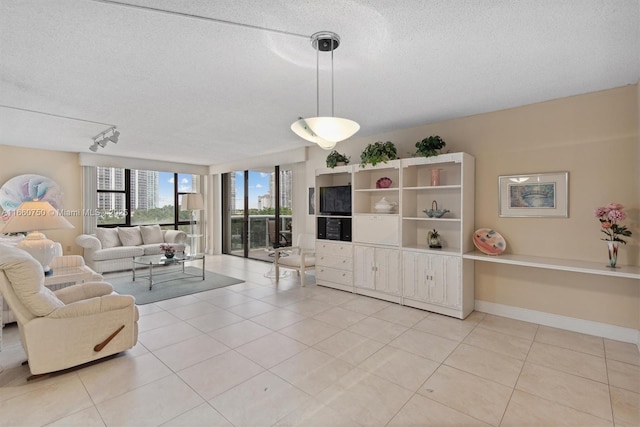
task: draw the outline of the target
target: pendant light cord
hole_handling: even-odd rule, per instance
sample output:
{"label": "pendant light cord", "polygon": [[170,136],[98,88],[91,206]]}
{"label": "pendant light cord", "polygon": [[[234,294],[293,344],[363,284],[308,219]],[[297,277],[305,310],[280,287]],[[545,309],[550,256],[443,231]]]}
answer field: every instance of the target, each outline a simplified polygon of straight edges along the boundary
{"label": "pendant light cord", "polygon": [[319,39],[316,43],[316,72],[317,92],[317,108],[316,117],[319,117]]}
{"label": "pendant light cord", "polygon": [[334,47],[333,37],[331,40],[331,116],[334,117],[334,65],[334,50],[333,45]]}

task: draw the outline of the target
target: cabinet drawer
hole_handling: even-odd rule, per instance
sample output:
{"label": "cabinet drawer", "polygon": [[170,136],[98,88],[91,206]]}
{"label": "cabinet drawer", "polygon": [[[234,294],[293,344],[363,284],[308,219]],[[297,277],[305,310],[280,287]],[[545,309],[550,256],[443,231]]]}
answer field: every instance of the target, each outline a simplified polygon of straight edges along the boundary
{"label": "cabinet drawer", "polygon": [[341,284],[345,285],[352,286],[353,275],[351,271],[341,270],[332,268],[324,267],[320,267],[316,266],[316,276],[317,280],[322,281],[327,281]]}
{"label": "cabinet drawer", "polygon": [[354,218],[353,227],[353,236],[355,242],[389,245],[398,245],[400,240],[399,231],[399,217],[396,215],[359,215]]}
{"label": "cabinet drawer", "polygon": [[327,254],[351,258],[352,256],[352,248],[351,244],[330,242],[322,240],[316,240],[316,256],[319,256],[323,254]]}
{"label": "cabinet drawer", "polygon": [[319,253],[321,254],[316,254],[316,265],[319,266],[334,268],[344,270],[352,271],[353,267],[353,259],[349,257],[337,256],[338,255]]}

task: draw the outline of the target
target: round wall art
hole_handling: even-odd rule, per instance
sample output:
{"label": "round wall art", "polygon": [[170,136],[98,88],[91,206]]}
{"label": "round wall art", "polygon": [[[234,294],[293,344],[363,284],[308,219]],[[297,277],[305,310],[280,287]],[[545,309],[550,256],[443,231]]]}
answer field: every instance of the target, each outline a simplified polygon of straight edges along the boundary
{"label": "round wall art", "polygon": [[56,209],[61,208],[62,192],[61,188],[56,182],[49,178],[44,176],[33,174],[26,174],[14,177],[4,183],[0,189],[0,206],[3,211],[3,216],[17,210],[23,201],[31,201],[35,199],[48,202]]}

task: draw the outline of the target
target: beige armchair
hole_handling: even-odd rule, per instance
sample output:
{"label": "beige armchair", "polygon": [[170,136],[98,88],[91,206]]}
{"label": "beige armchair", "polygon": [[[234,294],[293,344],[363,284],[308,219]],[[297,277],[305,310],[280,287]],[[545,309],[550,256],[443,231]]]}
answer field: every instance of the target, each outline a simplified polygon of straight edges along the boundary
{"label": "beige armchair", "polygon": [[279,280],[280,274],[279,268],[283,268],[296,270],[301,279],[301,285],[305,286],[305,271],[315,269],[315,237],[311,234],[299,234],[296,246],[279,248],[275,250],[274,260],[276,284]]}
{"label": "beige armchair", "polygon": [[113,286],[104,282],[89,282],[70,286],[54,292],[45,287],[42,265],[26,252],[19,249],[0,245],[0,291],[16,316],[23,347],[26,353],[31,373],[35,375],[52,372],[72,367],[117,353],[133,347],[137,342],[139,314],[133,296],[113,294]]}

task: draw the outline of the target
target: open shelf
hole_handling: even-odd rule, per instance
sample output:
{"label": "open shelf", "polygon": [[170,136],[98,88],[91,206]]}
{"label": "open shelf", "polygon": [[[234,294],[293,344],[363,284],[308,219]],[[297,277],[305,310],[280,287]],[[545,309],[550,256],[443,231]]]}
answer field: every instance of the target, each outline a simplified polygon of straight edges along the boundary
{"label": "open shelf", "polygon": [[640,279],[640,267],[634,266],[620,266],[613,269],[605,265],[605,261],[601,262],[594,262],[553,258],[522,255],[504,254],[495,256],[487,255],[477,251],[463,254],[463,258],[479,261],[507,264],[528,267],[548,269],[573,272],[635,279]]}

